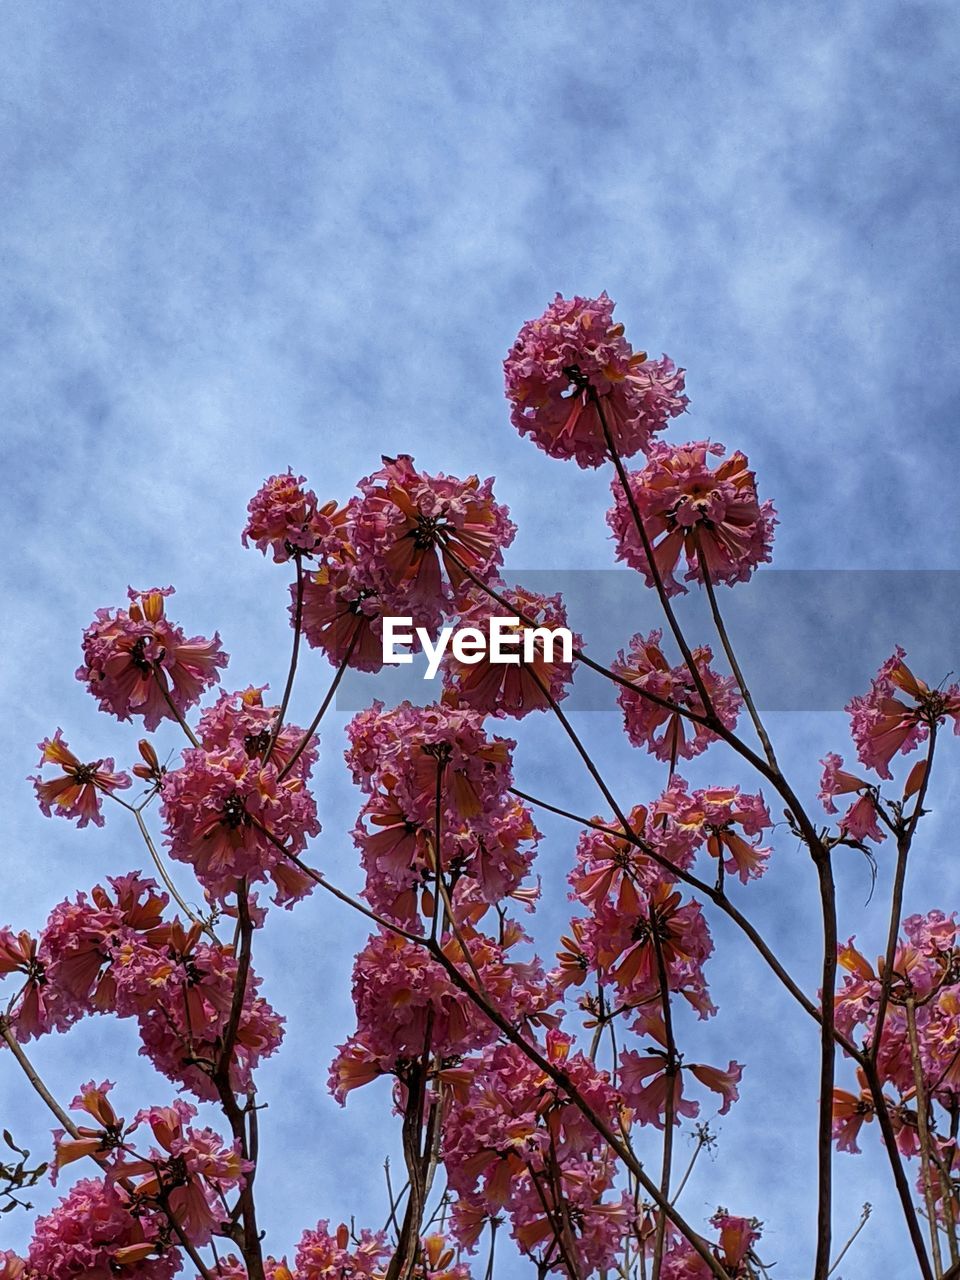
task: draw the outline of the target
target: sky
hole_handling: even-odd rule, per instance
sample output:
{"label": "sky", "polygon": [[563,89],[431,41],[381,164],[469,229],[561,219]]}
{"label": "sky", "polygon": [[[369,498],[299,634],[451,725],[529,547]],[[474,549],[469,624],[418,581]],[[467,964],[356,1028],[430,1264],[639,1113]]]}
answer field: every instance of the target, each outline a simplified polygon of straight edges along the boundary
{"label": "sky", "polygon": [[[493,475],[520,528],[507,563],[512,570],[611,570],[607,476],[548,459],[510,427],[499,364],[519,328],[558,292],[612,295],[633,344],[687,367],[690,411],[669,438],[709,437],[745,451],[780,515],[774,559],[778,571],[857,570],[858,592],[873,571],[932,571],[938,599],[949,601],[958,558],[956,320],[958,315],[957,7],[934,3],[545,2],[417,3],[69,3],[0,4],[0,259],[8,314],[0,344],[3,577],[0,801],[5,816],[0,922],[36,929],[61,897],[143,861],[133,832],[117,821],[81,832],[39,815],[29,784],[38,741],[59,726],[84,756],[131,763],[140,728],[106,720],[73,677],[81,631],[99,606],[122,604],[127,586],[177,585],[171,611],[191,634],[219,629],[232,659],[225,687],[284,680],[288,640],[285,573],[239,545],[247,500],[266,476],[292,465],[324,497],[345,498],[384,454],[411,453],[426,471]],[[342,1112],[325,1092],[327,1064],[352,1024],[346,959],[364,940],[360,922],[316,897],[267,926],[257,960],[271,1001],[288,1017],[287,1046],[261,1073],[269,1108],[260,1190],[270,1249],[284,1253],[317,1218],[383,1222],[382,1159],[396,1150],[386,1088],[360,1090]],[[809,1272],[813,1147],[793,1118],[814,1116],[813,1032],[718,920],[710,979],[721,1014],[702,1034],[718,1062],[749,1048],[742,1100],[722,1122],[720,1147],[684,1194],[689,1216],[709,1214],[718,1204],[765,1219],[764,1253],[783,1280]],[[847,749],[841,697],[775,696],[794,668],[809,679],[811,626],[777,629],[747,609],[740,632],[786,672],[772,680],[770,726],[802,794],[814,798],[821,754]],[[118,1076],[122,1107],[168,1101],[171,1088],[138,1059],[132,1028],[99,1020],[36,1047],[37,1065],[62,1097],[91,1077]],[[882,1162],[838,1157],[837,1238],[845,1238],[868,1199],[874,1216],[840,1271],[847,1280],[913,1273]],[[743,898],[812,991],[818,946],[811,866],[781,830],[770,875]],[[343,713],[327,722],[317,784],[324,827],[312,859],[346,887],[360,881],[348,834],[359,803],[342,764]],[[960,907],[950,816],[957,754],[947,751],[907,896],[907,910]],[[600,807],[554,725],[539,721],[518,733],[517,778],[531,790]],[[865,586],[852,639],[823,664],[859,692],[900,635],[886,587]],[[660,771],[618,737],[616,712],[585,709],[577,720],[629,804],[660,789]],[[868,904],[869,870],[853,854],[841,868],[842,930],[880,951],[889,856],[880,850],[878,890]],[[547,959],[565,916],[564,885],[576,832],[544,820],[542,948]],[[0,1119],[40,1153],[50,1128],[5,1056],[0,1061]],[[330,676],[321,659],[307,665],[294,713],[309,718]],[[736,763],[715,752],[689,770],[692,781],[739,781]],[[944,627],[928,676],[936,683],[957,661]],[[24,1244],[27,1216],[0,1220],[0,1248]],[[606,656],[630,638],[617,619]],[[506,1280],[526,1271],[505,1256]]]}

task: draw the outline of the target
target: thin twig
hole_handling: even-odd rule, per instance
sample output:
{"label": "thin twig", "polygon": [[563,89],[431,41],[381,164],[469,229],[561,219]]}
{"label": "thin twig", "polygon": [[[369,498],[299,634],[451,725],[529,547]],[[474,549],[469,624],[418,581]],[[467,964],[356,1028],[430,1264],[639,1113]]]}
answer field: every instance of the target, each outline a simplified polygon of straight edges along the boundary
{"label": "thin twig", "polygon": [[303,599],[304,593],[304,578],[301,552],[295,551],[296,575],[294,633],[292,652],[283,694],[275,723],[263,759],[264,764],[268,763],[283,725],[297,671],[299,650],[302,631]]}

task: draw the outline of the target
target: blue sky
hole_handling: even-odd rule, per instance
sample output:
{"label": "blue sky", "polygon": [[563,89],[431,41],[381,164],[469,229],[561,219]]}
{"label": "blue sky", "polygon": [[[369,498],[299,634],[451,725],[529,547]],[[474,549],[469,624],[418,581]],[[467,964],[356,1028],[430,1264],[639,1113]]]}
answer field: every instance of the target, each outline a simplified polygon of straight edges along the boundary
{"label": "blue sky", "polygon": [[[133,833],[117,822],[82,832],[40,817],[24,777],[35,766],[35,743],[59,724],[84,754],[131,758],[139,730],[106,721],[73,679],[81,631],[97,606],[121,602],[127,585],[177,584],[174,612],[192,633],[220,629],[234,659],[227,684],[282,683],[287,643],[283,574],[238,544],[247,500],[265,475],[292,464],[325,496],[345,496],[383,453],[412,452],[424,469],[494,475],[521,528],[509,564],[543,569],[607,568],[607,478],[548,460],[510,428],[499,362],[520,325],[559,291],[610,292],[635,344],[687,365],[691,410],[670,438],[708,435],[745,450],[781,514],[775,562],[780,569],[958,569],[956,374],[958,9],[946,3],[522,3],[160,3],[138,6],[35,2],[0,7],[2,268],[9,311],[0,353],[4,470],[2,805],[6,819],[1,920],[34,928],[61,896],[140,860]],[[379,1165],[388,1147],[385,1091],[366,1090],[342,1114],[324,1092],[327,1063],[351,1020],[343,955],[362,941],[360,924],[314,899],[267,931],[260,961],[274,1003],[289,1015],[288,1049],[263,1074],[271,1102],[262,1187],[271,1246],[282,1252],[319,1217],[380,1220]],[[692,1216],[722,1203],[767,1220],[767,1253],[787,1280],[806,1271],[812,1144],[795,1147],[786,1119],[813,1104],[811,1032],[718,924],[714,987],[723,1012],[707,1036],[719,1060],[746,1035],[756,1043],[740,1102],[686,1202]],[[65,1095],[90,1076],[121,1074],[127,1110],[170,1094],[146,1067],[113,1067],[135,1044],[130,1028],[99,1022],[37,1048],[38,1064]],[[849,1280],[911,1266],[879,1164],[839,1158],[838,1236],[870,1199],[876,1214],[842,1273]],[[810,868],[784,839],[773,869],[750,905],[812,986],[815,941]],[[347,831],[358,803],[341,765],[342,720],[328,724],[318,786],[325,825],[314,859],[345,885],[358,880]],[[908,897],[911,910],[959,902],[948,813],[957,788],[945,773]],[[574,795],[597,807],[553,727],[538,723],[522,733],[517,772],[535,790]],[[844,749],[842,716],[777,713],[772,726],[808,795],[825,749]],[[615,742],[609,715],[582,716],[625,800],[647,799],[661,780],[649,762]],[[573,833],[544,823],[545,951],[560,922]],[[866,871],[844,866],[845,934],[859,930],[881,947],[882,894],[865,909]],[[0,1059],[0,1110],[39,1151],[48,1126]],[[898,636],[892,621],[868,613],[854,678],[859,689]],[[297,710],[308,717],[329,675],[319,661],[309,666]],[[713,754],[693,776],[732,781],[734,766]],[[1,1244],[20,1244],[27,1222],[15,1215],[0,1224]]]}

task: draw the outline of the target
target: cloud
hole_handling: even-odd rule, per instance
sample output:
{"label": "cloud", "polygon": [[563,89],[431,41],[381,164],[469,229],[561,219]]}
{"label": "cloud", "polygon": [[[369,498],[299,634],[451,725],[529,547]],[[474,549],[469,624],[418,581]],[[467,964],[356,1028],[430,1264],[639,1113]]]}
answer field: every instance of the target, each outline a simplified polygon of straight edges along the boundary
{"label": "cloud", "polygon": [[[483,6],[281,3],[78,7],[40,0],[0,18],[5,205],[0,234],[9,311],[0,358],[0,396],[5,434],[3,688],[4,919],[36,927],[53,901],[140,857],[119,824],[79,833],[40,818],[25,782],[40,738],[62,723],[71,742],[130,758],[138,732],[100,719],[72,677],[80,630],[97,606],[120,601],[127,584],[177,583],[176,612],[192,631],[223,630],[235,682],[282,682],[288,636],[282,575],[238,546],[246,501],[265,475],[293,464],[323,496],[343,495],[387,453],[412,452],[427,469],[492,474],[522,527],[510,559],[515,568],[607,568],[607,479],[547,460],[509,428],[498,364],[521,323],[560,291],[611,291],[634,342],[688,366],[691,414],[672,429],[744,447],[781,512],[779,568],[954,568],[958,533],[956,411],[957,9],[936,3],[826,5],[488,3]],[[289,1051],[264,1077],[272,1091],[263,1185],[272,1242],[285,1249],[315,1217],[379,1219],[386,1097],[357,1098],[343,1114],[324,1094],[325,1067],[351,1013],[341,960],[363,937],[355,923],[313,900],[263,938],[272,997],[289,1012]],[[811,1151],[793,1148],[781,1078],[811,1107],[810,1027],[780,1016],[769,974],[719,955],[713,968],[723,1014],[710,1034],[730,1054],[745,1027],[756,1041],[740,1106],[726,1120],[720,1155],[691,1190],[762,1215],[783,1267],[811,1216]],[[879,1209],[843,1271],[851,1280],[908,1258],[877,1160],[862,1159],[839,1188],[838,1234],[868,1197]],[[809,870],[787,840],[757,898],[763,921],[814,989],[810,940],[782,904],[810,894]],[[340,727],[326,730],[320,865],[356,878],[348,831],[356,803],[339,763]],[[51,1041],[37,1053],[64,1094],[132,1042],[98,1021],[70,1049]],[[840,742],[841,720],[776,716],[786,756],[813,788],[817,755]],[[544,790],[583,787],[557,736],[539,724],[522,733],[521,763]],[[622,794],[646,799],[660,777],[612,739],[613,720],[584,716]],[[572,835],[551,824],[541,868],[550,889],[541,932],[545,951],[562,920]],[[940,903],[946,877],[932,856],[915,873],[917,905]],[[23,1086],[0,1061],[0,1106],[20,1116]],[[297,976],[304,953],[325,969],[322,1007]],[[327,671],[313,663],[297,712],[307,717]],[[301,1140],[305,1106],[318,1121],[313,1143]],[[46,1118],[30,1121],[30,1141],[43,1147]],[[167,1093],[145,1067],[134,1083]],[[879,894],[864,915],[881,933]]]}

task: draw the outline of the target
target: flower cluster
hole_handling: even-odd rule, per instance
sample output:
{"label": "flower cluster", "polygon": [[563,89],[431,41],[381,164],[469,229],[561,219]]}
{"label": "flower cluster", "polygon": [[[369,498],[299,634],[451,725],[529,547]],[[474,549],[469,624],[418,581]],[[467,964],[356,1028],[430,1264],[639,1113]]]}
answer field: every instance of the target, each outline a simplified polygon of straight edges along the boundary
{"label": "flower cluster", "polygon": [[[709,1247],[713,1258],[720,1263],[730,1280],[750,1280],[763,1273],[753,1247],[760,1239],[762,1224],[756,1219],[733,1216],[720,1207],[711,1219],[711,1224],[718,1233],[718,1240]],[[661,1272],[662,1280],[710,1280],[715,1274],[706,1261],[697,1253],[692,1244],[669,1227],[669,1242],[663,1258]],[[651,1240],[647,1239],[648,1252],[652,1253]]]}
{"label": "flower cluster", "polygon": [[217,633],[211,641],[201,636],[188,639],[182,629],[165,617],[165,598],[173,594],[173,587],[128,592],[130,602],[127,609],[100,609],[83,637],[84,662],[75,674],[98,700],[100,709],[124,721],[141,714],[148,732],[156,728],[162,719],[180,716],[199,701],[204,691],[219,680],[218,669],[228,664]]}
{"label": "flower cluster", "polygon": [[[929,736],[931,726],[949,718],[953,721],[955,733],[960,733],[960,684],[954,684],[944,689],[933,689],[913,673],[904,661],[905,651],[898,646],[873,679],[868,693],[853,698],[846,708],[851,720],[852,734],[860,761],[884,779],[891,779],[890,762],[897,752],[907,756]],[[897,693],[904,693],[911,701],[904,702]]]}
{"label": "flower cluster", "polygon": [[[685,662],[671,667],[661,648],[662,632],[654,629],[648,635],[638,634],[632,638],[628,651],[619,653],[611,670],[638,689],[636,695],[622,684],[618,686],[618,701],[623,712],[626,734],[633,745],[645,747],[659,759],[675,764],[678,759],[689,759],[702,753],[718,736],[703,721],[707,711],[691,670]],[[710,667],[713,657],[710,646],[701,646],[691,651],[692,661],[713,711],[727,730],[735,727],[742,704],[734,678],[722,676]]]}
{"label": "flower cluster", "polygon": [[[435,633],[444,618],[457,612],[471,583],[493,580],[516,530],[505,508],[493,499],[492,482],[421,473],[409,455],[382,459],[383,467],[359,482],[360,495],[350,498],[342,508],[332,501],[321,507],[314,493],[292,471],[269,478],[251,501],[243,541],[272,552],[275,562],[298,559],[297,581],[291,585],[290,620],[311,646],[323,650],[334,664],[373,672],[382,666],[382,615],[411,616],[416,624]],[[317,562],[307,569],[304,558]]]}
{"label": "flower cluster", "polygon": [[[560,595],[549,596],[520,588],[508,589],[498,585],[498,592],[505,603],[494,601],[487,591],[475,587],[466,593],[459,617],[460,632],[471,627],[485,637],[492,617],[518,617],[519,624],[506,633],[518,661],[510,664],[492,663],[484,656],[470,663],[460,662],[449,649],[444,659],[443,673],[446,696],[481,713],[520,718],[535,710],[545,710],[566,696],[573,678],[574,661],[564,661],[550,633],[568,626],[566,610]],[[528,663],[524,657],[524,642],[528,635],[533,646],[533,660]],[[572,639],[573,648],[582,650],[583,638],[575,634]]]}
{"label": "flower cluster", "polygon": [[[553,1078],[514,1045],[493,1046],[464,1063],[463,1072],[470,1083],[446,1120],[442,1155],[450,1188],[458,1197],[452,1213],[452,1229],[463,1247],[473,1251],[485,1223],[506,1214],[514,1237],[522,1251],[538,1261],[556,1260],[556,1241],[550,1218],[562,1203],[569,1209],[570,1237],[565,1243],[589,1269],[611,1267],[629,1217],[626,1199],[614,1189],[615,1167],[602,1136],[554,1082]],[[541,1052],[545,1061],[568,1076],[581,1096],[612,1129],[616,1129],[621,1105],[607,1073],[598,1069],[581,1053],[572,1053],[572,1038],[554,1029],[548,1032]]]}
{"label": "flower cluster", "polygon": [[[498,1029],[425,948],[392,932],[373,935],[355,960],[352,993],[357,1016],[357,1032],[339,1049],[330,1074],[330,1090],[342,1103],[349,1091],[382,1075],[395,1075],[402,1081],[410,1064],[432,1053],[443,1059],[454,1059],[494,1041]],[[443,950],[448,962],[477,980],[501,1016],[516,1026],[541,1021],[554,996],[538,963],[510,960],[509,950],[524,937],[519,931],[501,944],[463,924],[459,938],[447,937]]]}
{"label": "flower cluster", "polygon": [[433,913],[439,833],[439,865],[456,897],[471,884],[479,890],[479,901],[491,905],[516,892],[530,868],[539,835],[528,810],[510,794],[512,740],[487,735],[481,715],[467,708],[435,705],[420,709],[405,702],[388,711],[376,702],[348,724],[349,748],[345,756],[356,781],[368,795],[353,833],[367,877],[364,894],[374,908],[408,927],[418,928],[420,906]]}
{"label": "flower cluster", "polygon": [[[917,1100],[918,1074],[929,1103],[943,1106],[948,1119],[960,1104],[960,928],[955,916],[937,910],[905,918],[889,975],[882,958],[873,966],[851,941],[839,948],[839,962],[846,974],[836,1002],[838,1027],[848,1036],[861,1035],[861,1043],[868,1048],[876,1043],[878,1018],[883,1007],[883,1022],[876,1056],[880,1085],[895,1092],[888,1105],[898,1145],[904,1154],[915,1155],[919,1152]],[[861,1126],[875,1116],[875,1099],[861,1076],[858,1094],[839,1089],[834,1094],[834,1135],[841,1150],[856,1152]]]}
{"label": "flower cluster", "polygon": [[614,302],[604,293],[597,299],[557,297],[541,317],[525,323],[503,366],[513,424],[554,458],[574,458],[581,467],[597,467],[610,457],[604,424],[618,452],[624,457],[649,448],[653,435],[685,409],[684,372],[666,357],[650,361],[645,352],[635,352],[624,336],[623,326],[613,323]]}
{"label": "flower cluster", "polygon": [[471,574],[483,581],[490,580],[502,563],[502,554],[517,532],[505,508],[494,500],[491,480],[481,481],[474,475],[464,481],[443,475],[431,476],[418,472],[410,455],[383,459],[383,468],[358,483],[362,494],[350,536],[386,613],[412,617],[416,625],[437,629],[444,615],[456,611]]}
{"label": "flower cluster", "polygon": [[[13,1000],[8,1018],[14,1032],[21,1041],[55,1030],[62,1031],[85,1016],[104,1012],[137,1019],[143,1052],[164,1075],[204,1099],[218,1096],[212,1077],[217,1070],[231,1016],[238,961],[231,948],[206,939],[199,924],[186,931],[177,919],[167,922],[162,918],[167,899],[152,882],[133,874],[109,880],[112,893],[101,886],[55,907],[35,944],[25,934],[17,938],[8,930],[0,930],[0,974],[20,974],[24,983]],[[279,1047],[283,1021],[257,993],[259,978],[249,974],[237,1024],[230,1080],[239,1089],[245,1088],[258,1061]]]}
{"label": "flower cluster", "polygon": [[[659,578],[668,596],[687,590],[675,576],[681,554],[687,562],[686,580],[703,580],[705,571],[711,583],[731,584],[748,580],[758,565],[770,560],[776,513],[770,501],[759,503],[754,476],[743,453],[736,452],[712,469],[708,463],[711,455],[723,457],[723,445],[704,441],[677,446],[659,442],[650,448],[646,466],[629,477],[630,498],[617,480],[613,483],[614,504],[607,516],[617,547],[617,557],[643,574],[649,586]],[[653,558],[653,568],[636,525],[633,507],[640,516]]]}
{"label": "flower cluster", "polygon": [[[173,761],[145,738],[132,774],[146,785],[137,802],[116,804],[136,823],[169,894],[135,871],[58,904],[37,936],[0,928],[0,975],[10,991],[0,1022],[11,1048],[99,1013],[133,1020],[145,1058],[181,1091],[222,1109],[226,1138],[184,1098],[119,1116],[109,1081],[85,1083],[56,1132],[53,1177],[85,1160],[96,1170],[38,1221],[26,1257],[0,1252],[0,1280],[168,1280],[186,1265],[222,1280],[380,1280],[401,1271],[410,1280],[469,1280],[466,1255],[503,1223],[540,1278],[648,1270],[666,1280],[701,1280],[713,1273],[704,1252],[733,1280],[757,1276],[759,1223],[718,1210],[704,1235],[684,1234],[641,1198],[621,1145],[664,1136],[667,1162],[675,1126],[699,1115],[706,1097],[723,1116],[738,1098],[743,1065],[712,1066],[679,1047],[688,1026],[715,1013],[706,972],[715,945],[698,895],[729,909],[725,876],[750,884],[766,871],[772,822],[764,798],[735,786],[692,787],[675,770],[736,726],[742,703],[736,680],[716,672],[709,646],[672,666],[657,630],[634,635],[608,672],[584,654],[579,634],[569,654],[556,652],[570,628],[563,598],[504,583],[503,558],[517,531],[489,480],[426,473],[402,453],[360,481],[352,498],[323,502],[294,469],[271,475],[250,500],[241,541],[288,569],[293,650],[281,708],[266,700],[267,685],[216,692],[227,659],[218,638],[190,637],[164,614],[172,587],[130,592],[126,608],[99,610],[83,638],[82,679],[106,713],[153,728],[176,720],[190,745]],[[706,441],[673,446],[655,439],[687,407],[684,370],[631,347],[607,297],[557,299],[523,329],[503,364],[513,423],[550,455],[592,467],[645,453],[608,515],[619,557],[673,596],[683,581],[736,584],[770,559],[775,517],[743,455]],[[258,1145],[257,1066],[280,1046],[284,1021],[261,995],[251,949],[268,910],[256,897],[262,885],[289,907],[319,884],[363,911],[377,926],[354,959],[351,992],[357,1022],[330,1065],[329,1090],[342,1105],[353,1089],[385,1078],[402,1125],[408,1199],[391,1199],[388,1227],[379,1233],[317,1220],[285,1258],[263,1257],[252,1207]],[[953,916],[910,917],[890,975],[847,944],[839,957],[848,974],[836,1008],[841,1034],[879,1040],[876,1062],[904,1152],[918,1149],[918,1070],[932,1106],[960,1113],[960,941]],[[315,731],[346,670],[379,671],[384,618],[399,614],[433,637],[449,619],[484,636],[493,618],[516,617],[517,663],[493,663],[455,646],[443,656],[443,696],[432,706],[371,704],[347,725],[346,764],[363,797],[352,835],[364,876],[361,906],[303,860],[320,827],[310,780],[319,755]],[[671,766],[664,791],[623,813],[560,708],[579,660],[615,682],[627,739]],[[960,731],[960,685],[937,691],[913,677],[899,649],[850,709],[860,760],[886,778],[893,753],[911,751],[949,717]],[[553,709],[617,815],[586,820],[514,789],[514,742],[487,727]],[[540,837],[529,804],[573,817],[581,831],[568,879],[573,915],[552,972],[546,972],[509,904],[532,908],[540,890],[530,877]],[[42,812],[102,826],[102,801],[133,784],[109,757],[84,763],[57,731],[40,744],[42,773],[32,779]],[[889,811],[872,783],[846,772],[834,753],[826,758],[822,800],[854,796],[839,838],[855,844],[918,818],[927,774],[915,771]],[[306,641],[339,669],[308,732],[286,719]],[[849,1150],[877,1100],[861,1079],[859,1094],[836,1093],[836,1137]],[[941,1215],[954,1214],[960,1164],[954,1128],[931,1132],[946,1178],[934,1197]],[[175,885],[147,825],[157,810],[178,881],[186,866],[205,895],[202,917]],[[443,1210],[431,1217],[427,1203],[437,1172]]]}
{"label": "flower cluster", "polygon": [[27,1255],[27,1280],[35,1276],[44,1280],[74,1280],[78,1277],[106,1277],[120,1274],[132,1280],[169,1280],[180,1270],[181,1256],[172,1239],[172,1229],[166,1216],[157,1209],[136,1203],[112,1180],[85,1179],[78,1182],[50,1213],[37,1219]]}
{"label": "flower cluster", "polygon": [[[184,750],[182,767],[167,773],[162,784],[162,813],[171,857],[191,865],[197,877],[212,898],[222,901],[237,891],[238,882],[273,881],[277,901],[286,904],[303,897],[313,882],[294,862],[306,848],[308,839],[320,833],[315,801],[305,784],[303,768],[284,773],[281,755],[266,761],[258,754],[251,755],[245,746],[234,744],[221,749],[195,748]],[[301,732],[293,729],[288,741]]]}
{"label": "flower cluster", "polygon": [[83,764],[69,748],[58,727],[53,738],[46,738],[38,744],[41,754],[39,763],[41,768],[48,764],[57,766],[60,772],[57,776],[46,780],[39,776],[28,779],[33,782],[41,810],[47,817],[54,813],[77,821],[80,828],[91,822],[102,827],[104,822],[101,810],[101,796],[131,786],[131,779],[125,772],[116,773],[113,758],[106,758]]}
{"label": "flower cluster", "polygon": [[320,506],[315,492],[304,488],[305,478],[296,476],[289,468],[286,473],[269,477],[248,504],[249,519],[241,537],[245,547],[252,542],[263,554],[272,551],[274,562],[282,563],[296,556],[323,556],[341,541],[341,532],[346,519],[346,511],[332,501]]}

